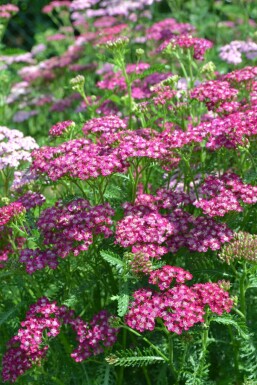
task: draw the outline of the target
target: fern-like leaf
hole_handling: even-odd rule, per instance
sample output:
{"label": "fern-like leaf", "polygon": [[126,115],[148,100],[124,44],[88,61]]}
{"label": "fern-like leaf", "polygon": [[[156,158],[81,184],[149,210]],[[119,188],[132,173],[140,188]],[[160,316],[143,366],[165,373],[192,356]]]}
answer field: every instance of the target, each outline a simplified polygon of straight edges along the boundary
{"label": "fern-like leaf", "polygon": [[152,349],[143,349],[142,351],[138,348],[134,350],[130,349],[123,350],[110,355],[106,358],[106,360],[110,365],[128,367],[132,367],[136,366],[139,367],[148,365],[159,362],[160,363],[164,361],[163,357],[158,356],[154,353]]}
{"label": "fern-like leaf", "polygon": [[124,263],[121,259],[120,256],[109,250],[105,251],[106,250],[101,250],[100,253],[101,257],[112,266],[116,267],[117,270],[120,270],[124,268]]}
{"label": "fern-like leaf", "polygon": [[249,339],[249,335],[245,327],[245,324],[241,322],[231,315],[229,314],[225,314],[227,315],[219,316],[213,316],[211,320],[213,322],[214,322],[228,326],[232,326],[236,329],[238,333],[242,338],[246,340]]}

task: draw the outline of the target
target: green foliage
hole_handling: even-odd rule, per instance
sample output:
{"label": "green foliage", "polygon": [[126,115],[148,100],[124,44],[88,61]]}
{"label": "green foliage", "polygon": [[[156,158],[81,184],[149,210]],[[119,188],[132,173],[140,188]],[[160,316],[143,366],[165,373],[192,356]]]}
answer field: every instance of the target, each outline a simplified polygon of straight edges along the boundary
{"label": "green foliage", "polygon": [[129,367],[132,366],[146,366],[151,364],[163,362],[165,360],[161,357],[156,355],[156,354],[152,349],[148,348],[142,349],[142,351],[139,347],[135,349],[129,349],[117,351],[107,357],[106,356],[106,360],[110,365],[119,366]]}

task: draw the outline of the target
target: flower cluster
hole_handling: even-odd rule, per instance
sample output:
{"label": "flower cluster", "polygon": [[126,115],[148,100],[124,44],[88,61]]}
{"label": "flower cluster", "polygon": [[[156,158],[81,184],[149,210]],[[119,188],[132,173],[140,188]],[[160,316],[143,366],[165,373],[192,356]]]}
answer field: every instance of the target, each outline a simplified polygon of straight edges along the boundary
{"label": "flower cluster", "polygon": [[[116,232],[116,242],[124,247],[128,247],[132,246],[132,253],[142,253],[150,257],[159,258],[169,251],[176,253],[182,247],[187,247],[190,251],[207,252],[209,249],[216,250],[220,249],[222,244],[229,241],[233,237],[233,233],[224,223],[220,223],[210,218],[201,216],[195,217],[182,209],[181,206],[191,203],[190,198],[184,193],[169,192],[168,190],[158,190],[156,196],[143,194],[138,196],[134,205],[127,203],[124,204],[125,212],[125,217],[117,223]],[[163,209],[173,209],[170,212],[160,214]],[[174,201],[172,203],[172,197],[174,197]]]}
{"label": "flower cluster", "polygon": [[185,34],[185,33],[194,31],[194,26],[186,23],[180,23],[176,21],[176,20],[172,18],[168,18],[153,24],[150,28],[148,28],[146,33],[147,39],[152,40],[160,41],[169,39],[179,34]]}
{"label": "flower cluster", "polygon": [[244,54],[246,58],[251,60],[256,58],[257,56],[257,44],[251,41],[240,41],[237,40],[233,41],[229,42],[231,43],[225,45],[220,48],[220,55],[219,53],[220,58],[230,64],[234,64],[236,65],[241,63],[242,61],[242,54]]}
{"label": "flower cluster", "polygon": [[73,329],[77,335],[77,340],[79,343],[78,347],[71,353],[71,357],[77,362],[80,362],[90,357],[90,356],[99,354],[103,352],[105,348],[111,347],[115,343],[117,339],[118,329],[113,328],[109,325],[110,317],[107,312],[108,311],[103,310],[96,314],[93,318],[89,323],[85,323],[82,319],[78,318],[74,319],[73,321],[69,322]]}
{"label": "flower cluster", "polygon": [[222,76],[222,80],[228,81],[236,86],[237,84],[251,82],[256,78],[257,74],[257,67],[252,67],[248,66],[231,72]]}
{"label": "flower cluster", "polygon": [[28,169],[21,171],[15,171],[14,174],[14,179],[11,188],[11,190],[18,190],[27,185],[34,182],[37,178],[37,176],[35,173]]}
{"label": "flower cluster", "polygon": [[191,92],[191,98],[192,98],[205,103],[207,107],[211,110],[219,107],[221,103],[233,101],[236,97],[238,93],[238,90],[231,87],[229,82],[223,81],[213,80],[211,81],[205,82],[201,84],[194,88]]}
{"label": "flower cluster", "polygon": [[45,197],[42,194],[30,191],[28,191],[28,192],[21,196],[19,198],[16,202],[21,203],[23,207],[27,210],[29,210],[37,206],[41,206],[45,201]]}
{"label": "flower cluster", "polygon": [[43,7],[42,12],[45,13],[50,13],[54,11],[54,10],[58,10],[62,8],[69,8],[71,5],[71,1],[63,0],[61,1],[56,0],[52,1],[47,5]]}
{"label": "flower cluster", "polygon": [[9,3],[10,4],[5,4],[0,6],[0,18],[5,19],[9,19],[15,14],[19,11],[19,9],[16,5]]}
{"label": "flower cluster", "polygon": [[211,41],[201,38],[192,37],[191,35],[186,34],[184,35],[180,35],[169,40],[164,41],[159,48],[159,51],[169,51],[169,49],[174,49],[178,47],[184,50],[191,49],[191,47],[193,51],[193,55],[194,59],[199,60],[203,60],[205,52],[209,49],[212,48],[213,44]]}
{"label": "flower cluster", "polygon": [[107,204],[96,206],[91,206],[87,200],[80,198],[66,204],[59,202],[53,207],[48,208],[42,212],[38,220],[37,224],[44,238],[44,244],[49,246],[53,252],[54,252],[63,259],[71,253],[76,256],[81,252],[87,250],[89,246],[93,243],[93,235],[103,234],[105,238],[111,237],[112,231],[110,227],[112,224],[111,216],[115,215],[109,204]]}
{"label": "flower cluster", "polygon": [[126,129],[126,125],[124,121],[117,116],[111,115],[107,115],[107,116],[96,118],[90,120],[85,123],[82,129],[85,135],[89,134],[90,133],[101,133],[109,135],[114,133],[120,130],[122,130]]}
{"label": "flower cluster", "polygon": [[32,153],[33,162],[32,163],[32,170],[41,173],[46,174],[51,180],[55,181],[65,176],[67,176],[84,180],[91,178],[96,178],[101,175],[106,176],[116,172],[120,172],[124,171],[126,164],[121,159],[116,150],[109,147],[105,147],[101,145],[92,143],[89,139],[75,139],[63,143],[56,147],[42,147]]}
{"label": "flower cluster", "polygon": [[15,382],[19,376],[36,364],[40,365],[41,360],[45,357],[49,348],[48,339],[55,337],[60,333],[61,326],[69,323],[77,334],[77,338],[79,345],[70,356],[76,361],[79,362],[88,358],[89,356],[98,354],[103,351],[103,346],[108,347],[112,346],[116,340],[118,329],[111,328],[108,323],[109,317],[107,311],[102,311],[94,316],[90,323],[85,323],[80,317],[76,318],[73,311],[71,311],[65,306],[57,306],[55,302],[51,302],[46,298],[43,297],[38,300],[36,304],[32,305],[26,315],[25,321],[21,323],[22,328],[18,332],[8,343],[8,349],[3,358],[3,381]]}
{"label": "flower cluster", "polygon": [[52,126],[50,130],[49,131],[49,135],[56,137],[60,136],[68,129],[75,126],[75,124],[73,121],[69,120],[67,121],[59,122]]}
{"label": "flower cluster", "polygon": [[173,280],[175,279],[176,283],[185,283],[186,280],[191,280],[193,277],[189,272],[179,267],[172,266],[168,265],[166,265],[159,269],[155,270],[150,273],[149,283],[155,285],[157,285],[160,289],[161,290],[165,290],[169,288]]}
{"label": "flower cluster", "polygon": [[201,216],[195,217],[180,209],[176,209],[169,215],[169,219],[176,225],[176,231],[174,235],[167,240],[167,245],[170,252],[175,253],[182,247],[186,247],[191,251],[206,252],[210,249],[213,250],[219,250],[223,244],[229,241],[233,236],[233,231],[229,229],[225,223],[218,222],[210,218]]}
{"label": "flower cluster", "polygon": [[43,251],[38,249],[33,250],[27,248],[22,250],[21,249],[19,261],[22,263],[26,264],[26,270],[28,274],[31,274],[38,270],[40,270],[46,267],[47,266],[52,269],[56,269],[58,265],[57,257],[56,253],[50,250]]}
{"label": "flower cluster", "polygon": [[[234,302],[230,298],[228,293],[221,288],[217,283],[196,284],[190,287],[183,284],[185,280],[189,280],[193,277],[189,272],[182,269],[171,266],[165,266],[162,268],[151,272],[150,276],[149,283],[158,284],[162,292],[158,292],[148,289],[140,289],[133,293],[134,301],[130,303],[129,311],[125,318],[125,322],[132,328],[142,332],[149,330],[154,330],[156,318],[161,318],[168,331],[180,334],[184,331],[188,330],[197,323],[204,322],[205,308],[206,304],[210,307],[211,311],[220,315],[224,312],[230,312]],[[170,289],[169,286],[174,277],[176,279],[176,283],[174,287]]]}
{"label": "flower cluster", "polygon": [[218,254],[220,258],[228,264],[236,260],[243,260],[255,262],[257,261],[257,236],[253,234],[247,233],[242,231],[238,231],[240,232],[236,233],[230,243],[224,245],[219,254]]}
{"label": "flower cluster", "polygon": [[25,208],[22,204],[21,202],[13,202],[6,206],[1,207],[0,210],[0,226],[4,226],[5,225],[9,222],[16,216],[23,212],[24,212]]}
{"label": "flower cluster", "polygon": [[257,186],[253,186],[249,184],[244,184],[241,178],[232,173],[226,173],[220,177],[209,176],[205,181],[201,187],[201,192],[208,197],[207,199],[201,198],[194,203],[195,206],[201,208],[205,214],[212,217],[215,216],[223,216],[230,211],[242,211],[242,207],[239,202],[240,200],[247,204],[252,204],[257,202]]}
{"label": "flower cluster", "polygon": [[142,273],[144,274],[148,274],[152,271],[153,267],[150,258],[149,254],[142,252],[131,253],[127,252],[128,253],[124,253],[124,258],[128,259],[128,263],[133,274],[137,275]]}
{"label": "flower cluster", "polygon": [[0,129],[0,170],[4,169],[7,167],[17,167],[23,162],[31,161],[31,150],[38,148],[38,146],[35,141],[32,137],[24,137],[21,131],[9,129],[9,128],[1,126]]}

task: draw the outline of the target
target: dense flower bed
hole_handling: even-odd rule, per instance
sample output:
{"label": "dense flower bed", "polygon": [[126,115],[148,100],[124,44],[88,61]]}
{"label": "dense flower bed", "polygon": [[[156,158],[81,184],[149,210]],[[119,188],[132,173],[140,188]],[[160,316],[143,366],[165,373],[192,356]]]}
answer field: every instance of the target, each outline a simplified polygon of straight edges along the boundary
{"label": "dense flower bed", "polygon": [[[218,18],[216,34],[209,34],[197,25],[193,1],[185,1],[187,19],[182,8],[173,4],[151,0],[130,1],[74,0],[49,2],[42,10],[53,21],[53,28],[36,35],[36,43],[30,51],[11,55],[5,49],[0,59],[2,125],[0,129],[0,223],[1,331],[2,381],[20,384],[161,385],[170,384],[182,385],[235,384],[253,385],[257,383],[256,313],[257,209],[257,83],[255,13],[250,1],[246,6],[244,19],[237,26],[225,12],[227,2],[215,2],[209,14]],[[0,6],[0,18],[3,32],[12,16],[19,12],[18,6],[7,4]],[[222,38],[224,28],[233,28],[236,40]],[[168,15],[160,12],[170,5],[173,13]]]}

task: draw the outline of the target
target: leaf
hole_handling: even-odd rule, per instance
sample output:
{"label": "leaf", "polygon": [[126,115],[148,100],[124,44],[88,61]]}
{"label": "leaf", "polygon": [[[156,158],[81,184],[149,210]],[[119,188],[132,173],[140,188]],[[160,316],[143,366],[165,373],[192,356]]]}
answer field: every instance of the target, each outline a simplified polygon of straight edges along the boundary
{"label": "leaf", "polygon": [[123,350],[110,355],[106,357],[106,361],[111,365],[118,366],[130,367],[130,366],[134,367],[135,366],[139,367],[149,365],[158,362],[163,362],[164,360],[161,356],[156,356],[152,349],[143,349],[143,351],[142,351],[138,348],[134,350],[130,349]]}
{"label": "leaf", "polygon": [[124,262],[120,259],[119,255],[116,254],[109,250],[105,251],[106,250],[101,250],[100,253],[101,257],[106,261],[112,266],[114,266],[119,270],[124,268]]}
{"label": "leaf", "polygon": [[224,315],[222,316],[212,317],[211,320],[212,322],[216,322],[227,326],[233,326],[238,332],[240,336],[246,340],[249,339],[249,336],[246,330],[243,330],[242,326],[240,326],[239,322],[236,321],[232,316],[228,315]]}
{"label": "leaf", "polygon": [[118,316],[123,317],[126,313],[128,308],[129,302],[129,295],[127,294],[123,294],[119,296],[118,301]]}

